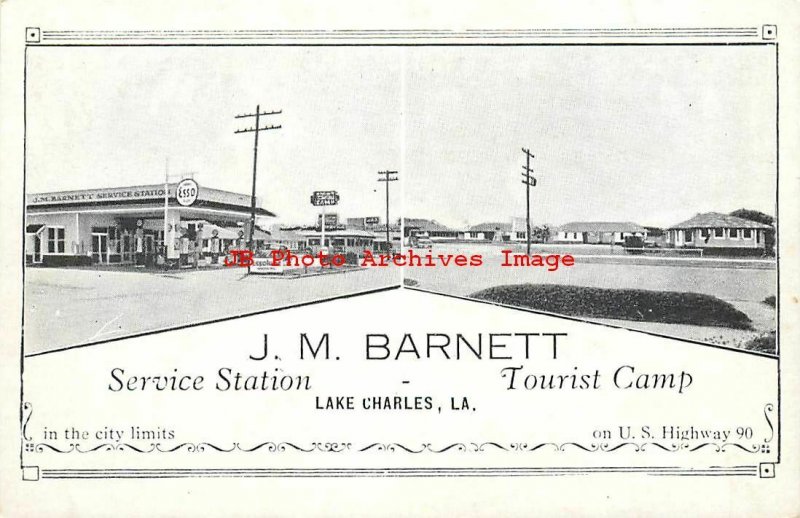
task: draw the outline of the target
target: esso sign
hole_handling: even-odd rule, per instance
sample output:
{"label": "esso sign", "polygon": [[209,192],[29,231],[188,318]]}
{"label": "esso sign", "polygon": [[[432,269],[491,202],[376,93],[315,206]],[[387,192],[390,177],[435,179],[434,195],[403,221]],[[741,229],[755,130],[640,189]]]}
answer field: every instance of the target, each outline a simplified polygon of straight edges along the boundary
{"label": "esso sign", "polygon": [[178,203],[182,206],[191,206],[197,199],[199,192],[198,184],[192,179],[184,179],[179,182],[176,188],[176,198]]}

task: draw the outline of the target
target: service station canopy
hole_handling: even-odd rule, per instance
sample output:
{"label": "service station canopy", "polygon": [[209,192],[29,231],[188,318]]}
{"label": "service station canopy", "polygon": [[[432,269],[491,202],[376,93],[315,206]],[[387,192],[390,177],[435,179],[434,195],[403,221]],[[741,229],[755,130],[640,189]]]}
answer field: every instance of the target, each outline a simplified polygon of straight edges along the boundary
{"label": "service station canopy", "polygon": [[[26,199],[27,211],[40,212],[54,210],[71,210],[90,209],[100,207],[138,207],[149,209],[163,208],[164,198],[164,184],[136,186],[27,194]],[[250,212],[251,197],[247,195],[205,187],[199,187],[197,197],[192,205],[196,207],[214,208]],[[176,182],[167,186],[170,207],[179,207],[176,201]],[[261,216],[276,216],[271,212],[260,207],[260,200],[256,198],[256,215]]]}

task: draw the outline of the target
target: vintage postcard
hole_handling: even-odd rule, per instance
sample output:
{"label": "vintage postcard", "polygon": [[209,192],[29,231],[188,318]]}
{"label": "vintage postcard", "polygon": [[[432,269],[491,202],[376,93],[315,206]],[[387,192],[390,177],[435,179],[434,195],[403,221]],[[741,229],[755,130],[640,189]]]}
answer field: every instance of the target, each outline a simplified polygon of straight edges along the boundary
{"label": "vintage postcard", "polygon": [[[4,293],[3,328],[4,446],[0,511],[4,516],[163,515],[463,516],[592,514],[793,516],[797,514],[797,196],[797,12],[787,3],[772,11],[727,13],[721,4],[687,22],[640,20],[618,4],[620,22],[570,24],[562,13],[545,24],[487,5],[458,19],[414,9],[395,13],[401,26],[364,14],[324,19],[263,5],[264,19],[235,18],[233,8],[194,24],[170,11],[122,21],[134,8],[102,18],[83,3],[92,24],[38,12],[13,1],[4,3],[2,40]],[[243,485],[270,498],[243,496],[229,506],[212,497],[242,492]],[[185,506],[172,498],[183,487],[203,493]],[[586,501],[566,498],[580,486]]]}

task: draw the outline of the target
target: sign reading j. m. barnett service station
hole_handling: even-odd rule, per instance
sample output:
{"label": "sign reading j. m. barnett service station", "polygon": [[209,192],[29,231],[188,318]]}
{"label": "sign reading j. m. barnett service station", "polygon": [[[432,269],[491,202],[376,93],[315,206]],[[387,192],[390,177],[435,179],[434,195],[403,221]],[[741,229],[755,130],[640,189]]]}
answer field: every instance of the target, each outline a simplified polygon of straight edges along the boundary
{"label": "sign reading j. m. barnett service station", "polygon": [[712,347],[402,289],[328,302],[325,311],[309,306],[107,344],[25,359],[24,464],[64,470],[112,466],[133,469],[208,469],[281,470],[292,475],[313,468],[318,476],[361,470],[416,471],[427,474],[549,470],[670,468],[757,475],[761,465],[775,462],[777,455],[776,360]]}
{"label": "sign reading j. m. barnett service station", "polygon": [[[27,195],[27,206],[37,206],[76,205],[98,203],[139,201],[146,202],[163,201],[165,195],[164,184],[125,187],[92,189],[46,193],[36,193]],[[168,184],[168,197],[176,201],[182,206],[190,206],[197,200],[201,192],[197,182],[192,179],[183,179],[178,184]],[[211,196],[212,201],[218,191],[212,190],[206,194]]]}
{"label": "sign reading j. m. barnett service station", "polygon": [[[71,191],[52,193],[33,194],[28,197],[27,205],[35,205],[81,203],[103,201],[140,199],[138,200],[149,200],[159,198],[163,199],[164,195],[164,190],[163,185],[159,186],[152,186],[117,188],[108,188],[91,190]],[[169,194],[174,198],[174,191]]]}

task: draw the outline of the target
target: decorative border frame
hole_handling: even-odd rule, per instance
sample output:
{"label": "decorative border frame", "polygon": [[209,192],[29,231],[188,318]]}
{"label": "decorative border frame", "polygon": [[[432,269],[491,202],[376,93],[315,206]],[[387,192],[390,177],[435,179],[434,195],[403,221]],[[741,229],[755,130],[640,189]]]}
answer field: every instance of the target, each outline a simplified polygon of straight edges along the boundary
{"label": "decorative border frame", "polygon": [[[23,103],[27,115],[27,47],[130,47],[189,46],[212,47],[263,46],[532,46],[668,46],[769,45],[775,47],[776,87],[776,202],[777,287],[776,306],[777,330],[777,420],[774,427],[769,415],[776,409],[770,402],[764,406],[764,415],[771,433],[762,443],[749,446],[736,443],[705,443],[691,448],[681,441],[669,444],[625,442],[613,445],[597,442],[587,446],[576,443],[459,443],[437,446],[426,443],[410,446],[394,443],[373,443],[354,448],[359,452],[398,452],[409,453],[484,452],[488,448],[516,452],[533,452],[545,447],[560,451],[572,447],[588,452],[613,452],[629,446],[641,452],[649,446],[666,451],[696,451],[709,447],[719,452],[733,446],[749,453],[771,453],[771,443],[777,431],[777,461],[743,466],[710,466],[705,468],[614,466],[495,468],[339,468],[270,469],[266,468],[172,469],[49,469],[24,464],[23,452],[48,450],[60,453],[88,453],[100,451],[129,451],[139,453],[169,453],[179,451],[253,452],[264,448],[267,452],[339,453],[353,450],[351,442],[329,442],[300,446],[287,442],[264,442],[248,448],[235,443],[226,448],[207,443],[185,443],[164,450],[155,442],[147,450],[127,444],[98,444],[83,449],[79,443],[72,444],[70,450],[60,450],[45,443],[34,444],[25,432],[32,413],[32,405],[24,401],[24,330],[21,337],[20,360],[20,467],[22,480],[59,479],[85,479],[221,477],[251,478],[274,477],[490,477],[584,475],[595,473],[640,473],[657,476],[756,476],[774,479],[776,466],[781,459],[780,267],[779,196],[780,172],[779,61],[776,24],[757,27],[688,28],[509,29],[439,30],[420,29],[394,30],[189,30],[42,30],[38,27],[26,27],[25,41]],[[27,155],[27,118],[23,140],[23,197],[25,192]],[[118,338],[123,339],[212,323],[216,320]],[[343,296],[345,297],[398,288],[426,291],[404,286],[394,286]],[[575,39],[602,39],[611,41],[575,43]],[[25,260],[24,249],[22,253],[23,305]],[[298,305],[316,304],[343,297],[334,297]],[[252,314],[281,310],[285,307],[256,312]],[[25,225],[25,212],[23,208],[22,229]],[[229,317],[221,320],[243,317],[248,314]]]}
{"label": "decorative border frame", "polygon": [[340,453],[344,452],[363,453],[373,453],[377,452],[418,454],[465,453],[480,453],[502,451],[521,454],[547,450],[561,452],[573,449],[589,452],[612,452],[626,448],[639,452],[658,450],[671,453],[684,451],[693,452],[707,448],[719,453],[735,448],[748,453],[770,454],[771,444],[775,437],[775,429],[770,417],[775,411],[773,403],[767,403],[763,409],[763,415],[770,432],[762,441],[732,442],[720,442],[707,441],[691,447],[689,441],[675,440],[663,443],[656,441],[623,441],[616,443],[597,441],[586,444],[574,442],[521,442],[505,443],[489,441],[480,443],[472,442],[456,442],[437,445],[422,442],[414,445],[396,443],[366,442],[357,446],[350,442],[315,442],[299,445],[289,441],[266,441],[247,446],[237,442],[222,446],[207,442],[184,442],[172,447],[163,447],[160,442],[152,442],[147,446],[137,445],[121,442],[101,442],[84,446],[81,442],[71,443],[68,449],[62,449],[46,442],[35,443],[27,433],[27,427],[32,417],[34,407],[27,402],[23,406],[24,419],[22,435],[25,442],[23,451],[41,453],[47,451],[61,454],[78,453],[82,454],[100,452],[130,452],[143,454],[160,453],[170,453],[181,451],[192,453],[212,452],[225,453],[240,452],[251,453],[262,449],[264,453]]}

